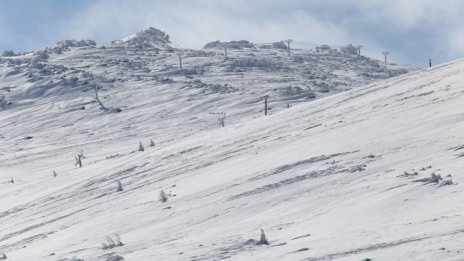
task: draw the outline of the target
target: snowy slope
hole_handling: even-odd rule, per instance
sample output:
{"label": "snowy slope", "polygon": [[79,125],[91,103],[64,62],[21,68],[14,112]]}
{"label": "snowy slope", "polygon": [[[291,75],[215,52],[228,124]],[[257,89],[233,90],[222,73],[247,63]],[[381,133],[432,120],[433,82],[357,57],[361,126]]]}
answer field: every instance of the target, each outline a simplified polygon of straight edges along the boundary
{"label": "snowy slope", "polygon": [[[463,97],[464,60],[376,82],[333,95],[316,92],[322,98],[298,103],[298,98],[272,93],[270,103],[272,115],[263,116],[260,96],[285,85],[282,80],[304,82],[299,66],[285,60],[290,72],[270,72],[242,66],[244,77],[230,75],[220,66],[230,62],[218,57],[205,74],[192,78],[175,68],[177,56],[161,49],[148,63],[150,51],[131,49],[114,44],[103,49],[96,47],[73,47],[61,54],[51,54],[46,62],[24,63],[15,59],[37,59],[21,56],[2,63],[0,88],[13,103],[0,110],[0,253],[5,253],[9,260],[230,260],[438,260],[463,260],[462,202],[463,132]],[[93,99],[93,83],[101,86],[99,94],[105,105],[123,109],[119,114],[101,111]],[[108,249],[102,249],[105,237],[119,234],[124,245]],[[74,166],[74,157],[82,150],[85,156],[82,169]],[[271,245],[255,245],[263,228]],[[218,127],[217,119],[221,112],[227,112],[226,127]],[[168,194],[168,201],[162,204],[157,197],[162,189]],[[373,80],[345,76],[351,84]],[[191,64],[204,64],[211,59],[194,57]],[[237,50],[229,53],[238,57],[252,51]],[[430,179],[432,172],[444,178],[435,182]],[[146,147],[144,152],[137,151],[139,140]],[[117,191],[117,180],[123,184],[123,191]],[[185,58],[185,69],[193,68]],[[157,144],[149,148],[150,138]],[[206,85],[192,83],[198,79]],[[258,87],[237,88],[242,85]]]}

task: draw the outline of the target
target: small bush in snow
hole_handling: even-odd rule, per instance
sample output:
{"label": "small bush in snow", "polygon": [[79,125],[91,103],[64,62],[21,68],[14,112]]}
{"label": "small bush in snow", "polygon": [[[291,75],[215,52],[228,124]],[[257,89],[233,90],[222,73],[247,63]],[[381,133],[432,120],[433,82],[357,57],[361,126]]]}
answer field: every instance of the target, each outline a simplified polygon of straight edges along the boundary
{"label": "small bush in snow", "polygon": [[139,143],[138,151],[139,151],[143,152],[144,150],[143,144],[140,142]]}
{"label": "small bush in snow", "polygon": [[269,243],[267,239],[263,229],[261,229],[261,231],[260,240],[256,243],[259,245],[269,245]]}
{"label": "small bush in snow", "polygon": [[2,253],[1,255],[0,253],[0,260],[6,260],[7,258],[6,254]]}
{"label": "small bush in snow", "polygon": [[13,184],[14,184],[14,180],[12,176],[9,182]]}
{"label": "small bush in snow", "polygon": [[122,246],[123,244],[121,241],[120,237],[118,234],[114,234],[114,235],[106,237],[106,242],[102,243],[102,248],[105,249],[111,249],[115,247]]}
{"label": "small bush in snow", "polygon": [[121,182],[119,181],[117,181],[117,186],[116,191],[119,192],[123,191],[123,187]]}
{"label": "small bush in snow", "polygon": [[168,199],[167,196],[163,190],[161,190],[159,196],[159,200],[163,203],[167,202]]}
{"label": "small bush in snow", "polygon": [[53,177],[57,177],[57,175],[56,171],[53,171]]}
{"label": "small bush in snow", "polygon": [[155,145],[154,141],[153,140],[152,138],[150,141],[150,147],[154,147]]}

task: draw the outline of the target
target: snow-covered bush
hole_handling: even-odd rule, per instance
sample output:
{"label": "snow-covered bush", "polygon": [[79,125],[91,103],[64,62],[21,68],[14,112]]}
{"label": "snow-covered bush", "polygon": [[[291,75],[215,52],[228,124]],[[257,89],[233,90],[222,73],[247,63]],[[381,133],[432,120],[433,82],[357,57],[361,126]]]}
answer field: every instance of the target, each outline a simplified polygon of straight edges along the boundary
{"label": "snow-covered bush", "polygon": [[123,257],[114,253],[112,253],[107,256],[105,256],[105,261],[123,261],[124,259]]}
{"label": "snow-covered bush", "polygon": [[12,101],[5,98],[7,97],[4,96],[0,96],[0,108],[5,109],[9,106],[12,105]]}
{"label": "snow-covered bush", "polygon": [[96,42],[92,40],[77,40],[74,39],[70,40],[65,40],[57,42],[55,47],[49,48],[46,49],[47,52],[52,52],[57,54],[61,54],[66,51],[69,51],[71,47],[94,47],[96,46]]}
{"label": "snow-covered bush", "polygon": [[454,184],[451,178],[450,178],[446,180],[445,180],[439,184],[441,185],[439,186],[449,186]]}
{"label": "snow-covered bush", "polygon": [[280,42],[276,42],[272,43],[272,47],[278,49],[288,49],[288,47],[285,43],[284,41],[278,41]]}
{"label": "snow-covered bush", "polygon": [[142,143],[140,142],[139,141],[138,151],[143,152],[144,151],[144,147]]}
{"label": "snow-covered bush", "polygon": [[315,48],[316,50],[316,52],[327,53],[332,53],[333,51],[333,49],[329,46],[324,44],[324,45],[319,46]]}
{"label": "snow-covered bush", "polygon": [[224,48],[224,43],[223,43],[218,40],[216,41],[210,42],[206,44],[203,48],[207,49],[218,48]]}
{"label": "snow-covered bush", "polygon": [[72,39],[70,40],[65,40],[57,42],[55,46],[63,48],[76,47],[95,46],[96,42],[92,40],[78,40]]}
{"label": "snow-covered bush", "polygon": [[119,192],[123,191],[123,187],[121,182],[119,181],[117,181],[117,186],[116,191]]}
{"label": "snow-covered bush", "polygon": [[279,89],[279,92],[284,96],[291,96],[298,95],[302,94],[306,92],[305,90],[298,86],[289,86]]}
{"label": "snow-covered bush", "polygon": [[38,59],[43,60],[47,60],[49,57],[48,52],[45,50],[40,50],[34,53],[34,54]]}
{"label": "snow-covered bush", "polygon": [[351,44],[348,45],[340,48],[341,52],[345,54],[356,55],[358,55],[358,48],[354,46]]}
{"label": "snow-covered bush", "polygon": [[2,52],[2,56],[7,57],[9,57],[16,56],[15,52],[12,50],[5,50]]}
{"label": "snow-covered bush", "polygon": [[194,50],[190,50],[186,53],[185,57],[211,57],[216,55],[216,53],[212,51]]}
{"label": "snow-covered bush", "polygon": [[313,92],[308,92],[306,98],[308,99],[312,99],[316,98],[316,94]]}
{"label": "snow-covered bush", "polygon": [[430,178],[430,182],[435,183],[441,182],[439,181],[442,180],[442,178],[440,174],[438,174],[432,173]]}
{"label": "snow-covered bush", "polygon": [[197,66],[194,67],[189,69],[183,69],[181,72],[185,75],[197,75],[202,74],[206,71],[201,67]]}
{"label": "snow-covered bush", "polygon": [[254,44],[248,41],[244,40],[239,40],[241,41],[237,41],[223,42],[225,43],[218,41],[211,42],[206,44],[203,48],[208,49],[221,49],[225,47],[226,44],[227,46],[227,48],[230,49],[238,49],[240,50],[246,48],[255,48]]}
{"label": "snow-covered bush", "polygon": [[237,41],[231,41],[227,43],[227,47],[230,49],[236,49],[251,48],[255,48],[254,44],[246,40],[241,40]]}
{"label": "snow-covered bush", "polygon": [[257,245],[269,245],[268,239],[267,238],[265,234],[263,229],[261,229],[261,232],[260,239],[257,243]]}
{"label": "snow-covered bush", "polygon": [[111,249],[115,247],[122,246],[123,244],[120,238],[119,234],[114,234],[114,235],[106,237],[106,242],[102,243],[102,248],[105,249]]}
{"label": "snow-covered bush", "polygon": [[167,202],[168,198],[166,194],[163,190],[161,190],[159,196],[160,203],[161,202],[163,203]]}
{"label": "snow-covered bush", "polygon": [[2,253],[0,255],[0,260],[6,260],[7,258],[6,254]]}

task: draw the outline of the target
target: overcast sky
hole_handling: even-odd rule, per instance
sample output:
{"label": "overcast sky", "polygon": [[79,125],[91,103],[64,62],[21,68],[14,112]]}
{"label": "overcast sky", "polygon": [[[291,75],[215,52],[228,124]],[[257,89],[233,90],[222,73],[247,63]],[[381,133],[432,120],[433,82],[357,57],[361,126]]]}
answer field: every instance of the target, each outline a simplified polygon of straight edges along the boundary
{"label": "overcast sky", "polygon": [[152,26],[167,32],[170,36],[173,43],[182,47],[199,48],[208,42],[216,40],[239,40],[244,39],[256,42],[272,42],[290,38],[302,42],[335,45],[360,44],[364,45],[365,53],[380,59],[382,50],[390,51],[390,62],[407,63],[423,67],[428,63],[428,58],[432,58],[436,64],[464,57],[464,1],[454,0],[278,0],[106,0],[81,0],[77,1],[49,0],[0,0],[0,50],[11,49],[18,51],[35,50],[54,45],[57,41],[65,39],[92,39],[100,43],[107,43]]}

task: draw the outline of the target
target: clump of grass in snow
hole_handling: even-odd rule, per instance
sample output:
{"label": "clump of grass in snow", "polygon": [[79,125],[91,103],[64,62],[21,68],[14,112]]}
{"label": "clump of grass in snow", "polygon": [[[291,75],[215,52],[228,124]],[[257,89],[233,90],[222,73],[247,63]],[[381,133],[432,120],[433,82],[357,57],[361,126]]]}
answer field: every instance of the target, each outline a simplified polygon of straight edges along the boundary
{"label": "clump of grass in snow", "polygon": [[105,249],[111,249],[115,247],[122,246],[123,246],[123,244],[120,238],[119,234],[114,234],[114,235],[106,237],[106,242],[102,243],[102,248]]}

